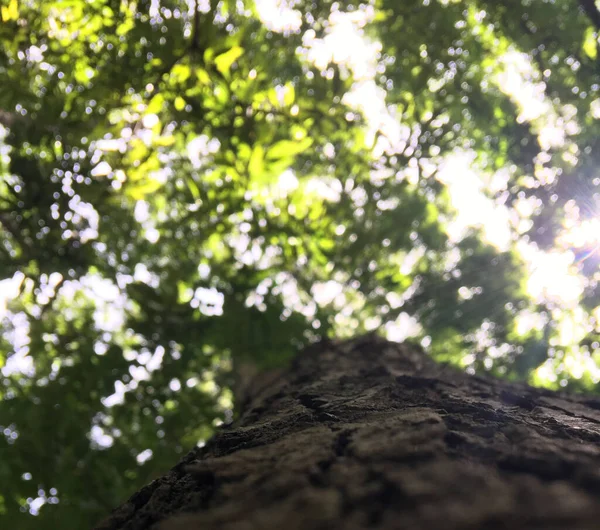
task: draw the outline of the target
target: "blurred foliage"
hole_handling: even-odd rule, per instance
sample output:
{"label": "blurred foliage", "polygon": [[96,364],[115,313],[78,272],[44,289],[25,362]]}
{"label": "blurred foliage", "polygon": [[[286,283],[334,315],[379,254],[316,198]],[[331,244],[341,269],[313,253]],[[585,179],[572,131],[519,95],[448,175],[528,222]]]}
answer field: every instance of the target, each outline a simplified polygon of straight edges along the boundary
{"label": "blurred foliage", "polygon": [[[304,345],[323,336],[348,336],[377,328],[393,337],[412,336],[439,360],[509,378],[592,391],[597,383],[600,304],[594,243],[570,247],[583,289],[573,304],[531,295],[525,247],[552,252],[567,228],[596,218],[600,114],[599,11],[594,1],[377,0],[372,3],[226,0],[1,0],[0,15],[0,303],[3,331],[0,341],[0,520],[5,528],[87,528],[142,485],[167,470],[186,449],[206,439],[215,426],[232,418],[235,363],[250,361],[266,368],[286,361]],[[502,206],[509,215],[511,238],[505,246],[493,246],[478,223],[455,233],[456,196],[443,173],[445,160],[467,152],[490,205]],[[353,28],[373,52],[357,70],[351,46],[324,53],[340,26]],[[540,109],[536,114],[520,94],[531,92]]]}

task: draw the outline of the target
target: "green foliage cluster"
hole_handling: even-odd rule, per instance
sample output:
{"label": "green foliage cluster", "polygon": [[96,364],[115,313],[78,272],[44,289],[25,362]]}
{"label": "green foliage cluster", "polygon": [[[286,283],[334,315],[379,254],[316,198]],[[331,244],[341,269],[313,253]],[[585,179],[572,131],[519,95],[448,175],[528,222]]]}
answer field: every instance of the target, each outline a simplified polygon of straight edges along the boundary
{"label": "green foliage cluster", "polygon": [[[232,418],[232,367],[248,360],[264,367],[283,362],[304,345],[323,336],[351,335],[416,319],[417,337],[437,359],[504,376],[551,384],[531,373],[540,365],[562,366],[556,302],[531,299],[526,290],[527,273],[518,242],[553,249],[567,214],[577,208],[579,219],[594,218],[600,115],[599,12],[594,1],[377,0],[365,5],[342,1],[253,2],[249,0],[2,0],[0,37],[0,304],[7,297],[0,343],[0,521],[4,527],[80,529],[91,525],[143,484],[167,470],[183,451],[208,437],[215,425]],[[483,182],[505,174],[505,184],[486,193],[509,208],[530,200],[538,206],[505,249],[487,243],[477,226],[454,238],[448,230],[456,214],[449,188],[439,176],[446,157],[468,151]],[[353,21],[369,42],[380,43],[371,78],[385,96],[384,107],[399,128],[392,134],[384,122],[350,104],[347,95],[362,82],[351,66],[330,56],[323,64],[311,59],[311,42],[327,42],[337,16]],[[529,64],[528,84],[538,87],[567,138],[562,144],[544,144],[540,119],[520,119],[522,103],[498,82],[510,53]],[[594,257],[581,262],[588,281],[581,305],[572,313],[590,315],[599,304]],[[582,334],[580,354],[595,360],[599,340],[593,324]],[[521,334],[516,320],[525,310],[541,317],[543,324]],[[572,378],[564,374],[562,382],[589,390],[596,383],[591,376]],[[278,5],[297,23],[287,28],[275,26]]]}

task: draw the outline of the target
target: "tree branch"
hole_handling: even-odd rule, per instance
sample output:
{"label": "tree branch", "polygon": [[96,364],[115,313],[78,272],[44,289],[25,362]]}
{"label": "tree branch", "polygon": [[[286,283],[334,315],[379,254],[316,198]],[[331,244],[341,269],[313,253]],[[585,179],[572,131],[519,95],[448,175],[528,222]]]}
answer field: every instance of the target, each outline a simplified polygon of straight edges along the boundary
{"label": "tree branch", "polygon": [[200,16],[200,12],[198,8],[198,4],[197,0],[194,3],[194,12],[193,27],[193,31],[191,43],[190,47],[191,51],[197,51],[199,48],[199,34]]}
{"label": "tree branch", "polygon": [[600,11],[596,5],[595,0],[579,0],[579,4],[581,8],[591,21],[595,27],[597,31],[600,31]]}
{"label": "tree branch", "polygon": [[13,125],[18,117],[14,114],[0,109],[0,125],[5,126],[3,127],[9,128]]}

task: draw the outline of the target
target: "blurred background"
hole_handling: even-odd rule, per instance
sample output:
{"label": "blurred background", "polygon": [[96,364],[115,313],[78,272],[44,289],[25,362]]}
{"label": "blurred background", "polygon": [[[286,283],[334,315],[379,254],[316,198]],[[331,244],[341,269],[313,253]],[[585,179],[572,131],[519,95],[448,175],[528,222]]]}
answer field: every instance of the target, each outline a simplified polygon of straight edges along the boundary
{"label": "blurred background", "polygon": [[348,337],[376,329],[391,340],[417,342],[436,359],[465,369],[552,388],[597,393],[600,376],[600,300],[598,291],[600,232],[600,110],[599,5],[593,0],[374,0],[366,3],[290,0],[4,0],[0,1],[0,523],[7,528],[73,530],[91,526],[141,486],[169,469],[182,455],[236,415],[232,387],[237,363],[251,363],[263,368],[285,364],[300,348],[323,337]]}

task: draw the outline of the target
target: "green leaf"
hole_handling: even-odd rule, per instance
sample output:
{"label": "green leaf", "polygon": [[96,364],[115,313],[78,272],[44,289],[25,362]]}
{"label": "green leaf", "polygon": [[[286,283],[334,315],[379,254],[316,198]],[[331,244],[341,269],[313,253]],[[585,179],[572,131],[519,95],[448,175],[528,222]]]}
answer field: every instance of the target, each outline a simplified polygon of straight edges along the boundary
{"label": "green leaf", "polygon": [[164,96],[160,93],[154,96],[150,101],[146,110],[147,114],[159,114],[162,109],[164,102]]}
{"label": "green leaf", "polygon": [[198,79],[202,85],[206,85],[210,84],[211,79],[208,73],[205,69],[201,68],[197,68],[196,71],[196,75]]}
{"label": "green leaf", "polygon": [[185,99],[179,96],[178,95],[175,99],[174,104],[175,109],[179,111],[181,111],[185,109],[186,103]]}
{"label": "green leaf", "polygon": [[172,146],[175,142],[176,141],[174,136],[172,135],[165,135],[163,136],[159,136],[154,138],[153,141],[153,145],[156,146],[160,146],[165,147]]}
{"label": "green leaf", "polygon": [[194,295],[194,291],[189,285],[182,281],[177,282],[178,298],[177,300],[179,304],[186,304],[190,302]]}
{"label": "green leaf", "polygon": [[244,49],[239,46],[234,46],[226,52],[219,55],[215,57],[214,62],[218,71],[226,77],[228,77],[230,72],[231,67],[236,60],[244,53]]}
{"label": "green leaf", "polygon": [[259,178],[264,171],[264,149],[262,145],[258,144],[259,145],[255,145],[249,160],[248,169],[251,178]]}
{"label": "green leaf", "polygon": [[295,88],[293,84],[288,82],[285,86],[285,94],[284,92],[283,102],[285,106],[292,106],[295,101],[296,96],[295,92]]}
{"label": "green leaf", "polygon": [[598,35],[593,26],[589,26],[586,30],[582,47],[587,56],[594,60],[597,58],[598,40]]}
{"label": "green leaf", "polygon": [[287,140],[283,140],[276,143],[267,151],[266,158],[270,160],[286,157],[293,157],[307,150],[313,144],[313,138],[308,137],[301,140],[295,141]]}
{"label": "green leaf", "polygon": [[159,180],[152,178],[146,178],[128,186],[127,185],[126,192],[132,199],[137,200],[144,200],[149,195],[157,191],[163,185]]}
{"label": "green leaf", "polygon": [[125,35],[131,31],[134,27],[135,25],[135,21],[133,17],[132,16],[128,16],[128,17],[123,23],[119,24],[116,30],[116,35],[120,37]]}
{"label": "green leaf", "polygon": [[195,201],[197,201],[201,199],[201,195],[200,190],[198,186],[195,181],[191,178],[187,178],[186,181],[189,189]]}
{"label": "green leaf", "polygon": [[181,83],[185,82],[189,78],[191,74],[191,69],[188,65],[182,64],[176,64],[171,70],[170,75],[176,82]]}
{"label": "green leaf", "polygon": [[19,16],[18,0],[10,0],[8,6],[2,6],[0,12],[2,20],[3,21],[7,22],[11,20],[17,20]]}

